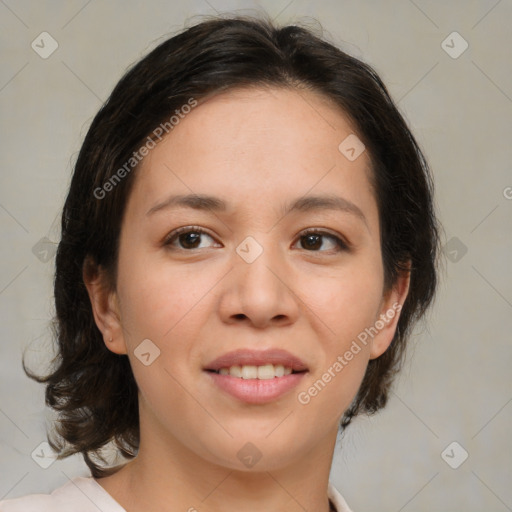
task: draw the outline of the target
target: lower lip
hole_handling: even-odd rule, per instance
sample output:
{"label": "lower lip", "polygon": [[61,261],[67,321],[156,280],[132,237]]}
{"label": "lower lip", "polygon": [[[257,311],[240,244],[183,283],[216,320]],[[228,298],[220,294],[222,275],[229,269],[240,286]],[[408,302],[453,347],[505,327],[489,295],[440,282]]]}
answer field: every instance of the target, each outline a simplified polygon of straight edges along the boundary
{"label": "lower lip", "polygon": [[294,373],[280,377],[275,377],[272,379],[244,379],[220,374],[213,372],[206,372],[212,378],[214,383],[224,391],[240,401],[251,404],[261,404],[270,402],[282,396],[297,386],[304,376],[306,372],[298,373]]}

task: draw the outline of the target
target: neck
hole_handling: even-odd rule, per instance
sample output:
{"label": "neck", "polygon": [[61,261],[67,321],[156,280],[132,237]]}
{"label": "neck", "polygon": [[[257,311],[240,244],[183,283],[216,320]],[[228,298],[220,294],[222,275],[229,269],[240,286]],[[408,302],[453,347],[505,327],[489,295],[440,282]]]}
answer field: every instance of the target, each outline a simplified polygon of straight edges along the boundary
{"label": "neck", "polygon": [[176,440],[154,429],[144,428],[141,423],[141,435],[139,451],[136,459],[123,466],[119,471],[98,481],[128,512],[163,512],[172,510],[218,512],[229,510],[243,510],[249,512],[265,510],[269,512],[297,512],[307,510],[326,512],[331,510],[327,495],[328,480],[336,436],[336,432],[318,443],[312,450],[297,457],[285,466],[261,466],[261,471],[255,471],[258,465],[245,471],[224,466],[201,457]]}

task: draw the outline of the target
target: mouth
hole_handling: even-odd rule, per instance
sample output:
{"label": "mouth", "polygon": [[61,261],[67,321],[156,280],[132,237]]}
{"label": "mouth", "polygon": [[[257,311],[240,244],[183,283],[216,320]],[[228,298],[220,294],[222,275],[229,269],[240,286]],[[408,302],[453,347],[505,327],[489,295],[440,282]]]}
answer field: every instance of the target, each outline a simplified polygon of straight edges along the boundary
{"label": "mouth", "polygon": [[252,404],[261,404],[273,401],[287,393],[296,386],[309,371],[306,365],[297,357],[284,350],[275,349],[263,351],[241,350],[228,353],[216,359],[203,368],[220,390],[241,401]]}

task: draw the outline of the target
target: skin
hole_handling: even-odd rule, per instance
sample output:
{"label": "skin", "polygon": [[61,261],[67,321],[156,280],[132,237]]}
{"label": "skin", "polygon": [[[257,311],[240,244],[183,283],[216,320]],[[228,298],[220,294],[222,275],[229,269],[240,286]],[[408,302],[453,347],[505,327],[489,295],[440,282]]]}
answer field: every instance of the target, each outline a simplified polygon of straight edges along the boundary
{"label": "skin", "polygon": [[[260,87],[224,92],[200,104],[145,158],[137,174],[122,223],[116,290],[109,290],[102,269],[84,276],[97,324],[110,351],[128,355],[139,389],[141,438],[138,456],[115,474],[97,481],[129,512],[173,510],[225,511],[328,511],[327,488],[339,420],[359,388],[369,360],[383,354],[393,338],[399,314],[394,315],[377,334],[306,406],[297,401],[298,392],[306,390],[349,348],[353,340],[397,303],[403,304],[409,287],[409,275],[400,276],[393,289],[385,292],[377,205],[368,178],[370,171],[370,156],[365,152],[351,162],[338,150],[339,143],[356,131],[345,115],[325,98],[312,92]],[[271,403],[253,405],[240,402],[213,385],[202,367],[217,357],[238,348],[267,349],[286,349],[304,361],[309,369],[299,386]],[[148,216],[146,212],[172,194],[210,194],[228,202],[227,211],[198,210],[190,208],[162,209]],[[366,220],[346,211],[323,209],[285,213],[285,206],[301,196],[333,194],[356,204]],[[165,246],[166,235],[183,226],[198,226],[207,231],[193,247],[185,235]],[[149,339],[160,349],[160,356],[146,367],[133,353],[143,339]],[[250,235],[264,250],[254,262],[246,263],[235,250]],[[248,441],[255,445],[263,457],[251,468],[245,467],[236,454]],[[330,232],[309,245],[301,234],[307,227]],[[331,234],[349,242],[350,249],[339,249]]]}

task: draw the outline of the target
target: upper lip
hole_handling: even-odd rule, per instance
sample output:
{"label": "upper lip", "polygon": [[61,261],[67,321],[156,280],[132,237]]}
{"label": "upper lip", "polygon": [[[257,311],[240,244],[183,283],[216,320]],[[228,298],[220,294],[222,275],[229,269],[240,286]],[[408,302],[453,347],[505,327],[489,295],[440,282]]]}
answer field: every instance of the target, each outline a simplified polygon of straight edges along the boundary
{"label": "upper lip", "polygon": [[223,368],[228,368],[232,366],[242,366],[246,365],[257,366],[261,366],[269,364],[278,365],[282,365],[290,368],[294,371],[303,371],[308,369],[303,361],[286,350],[278,349],[270,349],[257,351],[249,349],[238,349],[224,354],[207,364],[204,369],[207,370],[218,371]]}

